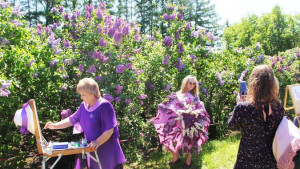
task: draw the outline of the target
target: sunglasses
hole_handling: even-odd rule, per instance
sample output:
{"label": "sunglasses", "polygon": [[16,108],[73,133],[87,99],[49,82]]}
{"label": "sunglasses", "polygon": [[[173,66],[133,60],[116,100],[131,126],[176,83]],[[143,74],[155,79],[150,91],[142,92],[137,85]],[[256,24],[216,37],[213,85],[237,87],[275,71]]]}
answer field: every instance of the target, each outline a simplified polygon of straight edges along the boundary
{"label": "sunglasses", "polygon": [[190,85],[196,85],[196,83],[194,82],[189,82]]}

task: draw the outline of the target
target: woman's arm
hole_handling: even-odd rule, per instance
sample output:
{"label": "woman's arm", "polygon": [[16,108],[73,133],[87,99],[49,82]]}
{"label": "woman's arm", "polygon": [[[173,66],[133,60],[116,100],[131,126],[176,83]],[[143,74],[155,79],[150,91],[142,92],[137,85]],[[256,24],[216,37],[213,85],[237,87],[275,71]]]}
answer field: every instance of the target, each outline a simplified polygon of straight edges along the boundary
{"label": "woman's arm", "polygon": [[92,141],[89,145],[89,146],[91,149],[95,149],[102,145],[103,144],[112,136],[114,129],[115,128],[112,128],[108,130],[103,133],[94,141]]}
{"label": "woman's arm", "polygon": [[71,126],[72,126],[72,124],[69,118],[69,117],[65,119],[55,123],[51,122],[47,122],[44,128],[45,129],[62,129],[67,128]]}

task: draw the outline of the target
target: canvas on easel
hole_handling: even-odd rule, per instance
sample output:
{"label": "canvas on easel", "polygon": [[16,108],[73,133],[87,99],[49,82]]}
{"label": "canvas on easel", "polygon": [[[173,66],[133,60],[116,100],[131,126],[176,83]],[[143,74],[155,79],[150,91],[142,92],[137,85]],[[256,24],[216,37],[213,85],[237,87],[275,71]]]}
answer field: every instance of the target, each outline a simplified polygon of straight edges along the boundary
{"label": "canvas on easel", "polygon": [[[284,103],[284,107],[285,111],[294,110],[295,114],[295,116],[297,119],[298,124],[300,124],[300,118],[299,120],[300,110],[300,84],[295,84],[291,85],[287,85],[286,87]],[[292,107],[287,107],[286,104],[287,106],[288,97],[288,93],[289,93],[292,103]]]}
{"label": "canvas on easel", "polygon": [[50,145],[42,135],[42,134],[39,121],[35,104],[35,100],[31,99],[23,107],[23,109],[18,110],[15,115],[14,117],[14,121],[16,125],[23,126],[24,121],[26,121],[26,125],[25,125],[28,131],[35,135],[38,152],[40,154],[43,156],[42,163],[42,169],[46,169],[46,162],[49,158],[54,157],[58,157],[55,162],[54,162],[50,168],[50,169],[54,168],[54,167],[61,158],[61,157],[65,155],[80,154],[85,154],[89,156],[92,160],[96,161],[100,169],[101,169],[101,164],[98,156],[96,152],[95,154],[95,158],[94,156],[90,154],[90,152],[94,152],[97,150],[93,150],[88,147],[75,147],[69,146],[64,142],[58,142],[57,141],[56,146],[63,146],[67,145],[67,147],[61,148],[56,148],[52,146],[54,145],[48,146]]}

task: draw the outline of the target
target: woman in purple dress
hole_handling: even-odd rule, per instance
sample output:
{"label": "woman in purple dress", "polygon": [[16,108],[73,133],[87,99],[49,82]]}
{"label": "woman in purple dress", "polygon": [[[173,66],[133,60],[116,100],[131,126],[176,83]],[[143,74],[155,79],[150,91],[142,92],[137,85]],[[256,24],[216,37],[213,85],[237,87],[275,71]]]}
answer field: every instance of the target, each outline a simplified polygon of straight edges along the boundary
{"label": "woman in purple dress", "polygon": [[[48,122],[45,126],[45,128],[54,129],[62,129],[73,126],[80,126],[80,127],[84,133],[86,139],[89,144],[88,146],[93,149],[97,149],[97,153],[99,157],[101,164],[102,169],[118,169],[123,168],[122,164],[126,162],[126,160],[120,145],[119,140],[119,131],[116,118],[114,109],[110,102],[101,97],[100,96],[99,88],[97,83],[93,79],[89,78],[85,78],[80,80],[77,86],[77,92],[80,94],[83,101],[77,111],[69,117],[59,122],[54,123]],[[99,168],[96,162],[88,157],[87,162],[90,169],[95,169]],[[76,168],[81,168],[83,165],[78,162],[76,164]]]}
{"label": "woman in purple dress", "polygon": [[171,151],[173,156],[172,161],[168,164],[172,165],[179,162],[179,151],[187,154],[187,158],[184,164],[183,168],[190,168],[191,164],[191,153],[197,154],[200,152],[202,144],[204,144],[208,139],[208,129],[210,121],[209,116],[206,111],[203,102],[201,102],[198,96],[199,94],[197,81],[195,77],[189,75],[183,79],[182,83],[181,90],[176,93],[171,93],[167,98],[167,100],[158,105],[158,113],[155,118],[151,119],[151,123],[153,123],[158,134],[159,135],[160,143],[163,144],[166,149]]}
{"label": "woman in purple dress", "polygon": [[248,81],[249,86],[246,98],[238,98],[238,103],[231,114],[228,123],[230,130],[241,130],[242,136],[240,143],[236,162],[234,168],[237,169],[277,169],[276,161],[272,151],[272,143],[277,129],[283,117],[284,111],[283,105],[279,100],[279,83],[272,70],[268,65],[261,65],[254,68]]}

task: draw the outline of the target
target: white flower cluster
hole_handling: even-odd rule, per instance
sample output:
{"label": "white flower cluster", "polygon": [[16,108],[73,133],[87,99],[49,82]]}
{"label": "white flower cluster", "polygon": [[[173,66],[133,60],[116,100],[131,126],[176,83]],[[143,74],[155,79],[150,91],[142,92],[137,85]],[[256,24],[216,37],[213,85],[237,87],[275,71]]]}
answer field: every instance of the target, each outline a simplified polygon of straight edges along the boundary
{"label": "white flower cluster", "polygon": [[190,103],[192,104],[187,104],[186,102],[182,101],[184,108],[182,109],[177,110],[176,113],[179,116],[174,120],[178,120],[180,121],[183,128],[183,136],[187,135],[188,136],[191,138],[192,138],[197,135],[199,130],[203,131],[204,129],[204,128],[201,123],[195,122],[192,127],[186,128],[186,125],[183,118],[184,118],[184,114],[188,114],[193,115],[196,117],[194,118],[198,118],[199,114],[203,113],[203,109],[193,110],[195,106],[194,102]]}

